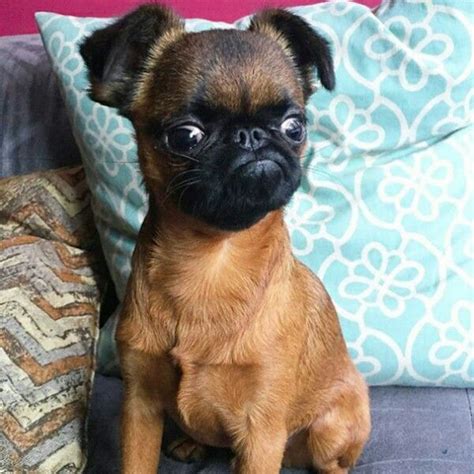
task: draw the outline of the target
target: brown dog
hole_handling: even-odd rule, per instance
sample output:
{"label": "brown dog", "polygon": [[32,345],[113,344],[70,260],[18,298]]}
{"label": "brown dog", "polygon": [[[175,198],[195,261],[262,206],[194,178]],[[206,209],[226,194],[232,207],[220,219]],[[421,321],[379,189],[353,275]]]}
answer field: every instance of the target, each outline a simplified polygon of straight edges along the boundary
{"label": "brown dog", "polygon": [[207,445],[231,447],[235,453],[235,473],[274,474],[284,465],[312,467],[330,473],[346,472],[360,454],[370,432],[369,402],[366,385],[350,361],[332,302],[317,277],[293,257],[281,210],[298,187],[301,176],[300,159],[306,138],[304,106],[313,89],[311,81],[315,69],[324,88],[334,88],[333,64],[327,43],[300,18],[282,10],[267,10],[254,17],[247,31],[222,30],[186,34],[181,20],[162,6],[146,5],[94,34],[84,42],[80,49],[89,70],[92,99],[117,108],[134,123],[141,167],[149,197],[149,211],[140,232],[133,259],[133,268],[117,334],[125,387],[122,426],[123,471],[127,473],[155,473],[158,464],[165,412],[176,421],[190,438],[170,448],[175,457],[192,460]]}

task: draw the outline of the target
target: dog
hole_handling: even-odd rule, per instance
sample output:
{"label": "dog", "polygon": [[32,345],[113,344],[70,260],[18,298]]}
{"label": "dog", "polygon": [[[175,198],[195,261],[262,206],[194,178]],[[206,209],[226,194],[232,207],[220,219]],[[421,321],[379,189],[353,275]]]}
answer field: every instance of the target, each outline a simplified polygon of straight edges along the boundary
{"label": "dog", "polygon": [[205,446],[229,447],[234,451],[233,470],[241,474],[276,474],[282,466],[306,467],[325,473],[345,473],[356,462],[370,433],[369,390],[349,357],[334,307],[320,280],[293,256],[282,210],[300,184],[302,172],[300,163],[306,140],[305,104],[315,89],[313,81],[316,72],[322,87],[332,91],[336,82],[329,44],[300,17],[282,9],[268,9],[254,15],[247,30],[218,29],[194,33],[186,32],[183,21],[168,8],[149,3],[88,36],[79,48],[88,70],[91,99],[116,109],[134,125],[140,165],[149,199],[149,208],[138,237],[117,333],[117,339],[125,389],[121,425],[122,470],[126,473],[155,473],[158,467],[165,413],[186,433],[183,439],[167,448],[171,455],[185,461],[205,456]]}

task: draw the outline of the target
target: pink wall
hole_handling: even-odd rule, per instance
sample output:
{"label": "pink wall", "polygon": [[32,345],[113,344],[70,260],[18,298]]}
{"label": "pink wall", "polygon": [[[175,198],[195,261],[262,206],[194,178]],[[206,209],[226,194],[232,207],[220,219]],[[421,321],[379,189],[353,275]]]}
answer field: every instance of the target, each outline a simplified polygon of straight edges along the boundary
{"label": "pink wall", "polygon": [[[130,9],[134,6],[145,2],[147,0],[0,0],[0,36],[38,32],[32,15],[37,11],[50,11],[69,15],[106,17],[120,14]],[[324,0],[161,0],[160,3],[172,6],[182,15],[187,18],[198,17],[214,20],[233,21],[240,17],[251,13],[266,6],[279,6],[304,5],[318,3]],[[361,3],[373,7],[379,4],[381,0],[357,0]]]}

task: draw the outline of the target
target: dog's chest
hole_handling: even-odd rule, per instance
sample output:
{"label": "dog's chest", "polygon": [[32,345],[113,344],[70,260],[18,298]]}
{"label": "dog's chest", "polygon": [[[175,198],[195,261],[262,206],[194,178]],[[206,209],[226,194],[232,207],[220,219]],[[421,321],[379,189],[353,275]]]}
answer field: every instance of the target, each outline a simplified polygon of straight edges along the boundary
{"label": "dog's chest", "polygon": [[239,423],[245,416],[246,406],[250,406],[258,390],[259,366],[243,366],[231,364],[209,364],[193,361],[188,354],[180,353],[176,348],[170,352],[179,380],[176,396],[175,405],[181,426],[192,436],[204,443],[219,446],[228,446],[230,442],[230,427]]}

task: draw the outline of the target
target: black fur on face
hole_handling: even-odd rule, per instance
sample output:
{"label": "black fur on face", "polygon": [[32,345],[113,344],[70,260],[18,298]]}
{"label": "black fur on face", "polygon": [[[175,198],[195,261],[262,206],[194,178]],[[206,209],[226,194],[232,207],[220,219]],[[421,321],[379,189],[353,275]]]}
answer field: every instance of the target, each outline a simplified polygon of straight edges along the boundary
{"label": "black fur on face", "polygon": [[[168,183],[166,193],[180,210],[222,230],[238,230],[250,227],[271,211],[286,205],[300,184],[301,174],[299,155],[305,139],[305,119],[303,110],[288,100],[281,103],[259,109],[252,114],[230,113],[199,102],[192,104],[186,114],[175,119],[159,132],[151,125],[150,132],[155,135],[161,149],[170,154],[175,162],[184,166]],[[201,140],[189,150],[179,148],[193,133]],[[203,136],[198,135],[197,130],[203,131]]]}
{"label": "black fur on face", "polygon": [[153,4],[140,7],[109,26],[95,32],[82,43],[80,51],[89,71],[91,98],[105,105],[116,107],[121,114],[131,119],[136,131],[140,162],[147,189],[157,205],[171,202],[182,211],[222,230],[238,230],[252,226],[268,213],[287,204],[301,181],[300,157],[306,139],[304,106],[313,90],[312,79],[316,70],[323,87],[332,91],[335,84],[332,59],[327,42],[302,19],[284,10],[265,10],[254,17],[247,31],[231,30],[214,30],[197,33],[185,33],[182,21],[167,8]]}

